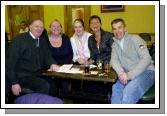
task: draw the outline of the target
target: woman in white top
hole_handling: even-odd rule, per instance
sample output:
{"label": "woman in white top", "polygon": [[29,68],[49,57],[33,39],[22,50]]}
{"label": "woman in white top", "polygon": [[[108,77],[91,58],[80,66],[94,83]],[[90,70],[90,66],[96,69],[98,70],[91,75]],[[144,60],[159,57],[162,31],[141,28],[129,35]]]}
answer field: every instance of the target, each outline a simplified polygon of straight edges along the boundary
{"label": "woman in white top", "polygon": [[73,51],[73,61],[80,64],[86,64],[86,61],[87,63],[89,56],[90,58],[90,52],[88,46],[88,39],[91,34],[85,31],[84,28],[84,23],[82,19],[76,19],[74,22],[74,30],[75,32],[71,38],[71,43]]}

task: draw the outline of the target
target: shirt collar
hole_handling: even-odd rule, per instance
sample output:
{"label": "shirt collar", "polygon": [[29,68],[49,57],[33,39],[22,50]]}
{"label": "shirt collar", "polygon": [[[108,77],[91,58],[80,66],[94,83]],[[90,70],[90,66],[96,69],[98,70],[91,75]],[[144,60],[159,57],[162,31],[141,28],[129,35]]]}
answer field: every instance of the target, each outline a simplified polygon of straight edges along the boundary
{"label": "shirt collar", "polygon": [[121,40],[117,40],[118,43],[123,43],[124,42],[124,38],[125,38],[124,36]]}
{"label": "shirt collar", "polygon": [[[32,38],[35,39],[36,39],[34,35],[30,32],[29,32]],[[39,39],[39,38],[38,37],[38,39]]]}

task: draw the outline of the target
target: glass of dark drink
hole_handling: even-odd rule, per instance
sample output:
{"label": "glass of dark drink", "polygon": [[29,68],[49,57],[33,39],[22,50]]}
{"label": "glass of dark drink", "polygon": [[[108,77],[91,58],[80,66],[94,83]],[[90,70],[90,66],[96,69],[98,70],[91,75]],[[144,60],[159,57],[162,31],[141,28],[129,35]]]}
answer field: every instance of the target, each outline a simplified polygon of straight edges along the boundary
{"label": "glass of dark drink", "polygon": [[87,75],[90,71],[90,69],[89,65],[86,64],[84,68],[85,75],[86,73]]}

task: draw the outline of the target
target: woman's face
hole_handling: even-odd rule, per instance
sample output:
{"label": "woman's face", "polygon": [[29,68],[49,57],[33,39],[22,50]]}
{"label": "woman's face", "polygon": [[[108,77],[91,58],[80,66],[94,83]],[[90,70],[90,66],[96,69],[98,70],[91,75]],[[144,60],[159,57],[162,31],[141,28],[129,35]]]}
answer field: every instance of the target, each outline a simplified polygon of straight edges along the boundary
{"label": "woman's face", "polygon": [[84,32],[84,28],[82,24],[80,23],[82,22],[77,21],[75,23],[74,21],[74,26],[75,34],[78,36],[82,36],[83,32]]}
{"label": "woman's face", "polygon": [[54,21],[51,25],[50,29],[51,33],[51,34],[56,35],[60,35],[62,30],[60,23],[56,21]]}
{"label": "woman's face", "polygon": [[96,18],[95,18],[91,20],[90,23],[90,27],[93,32],[97,32],[100,31],[101,24],[100,23],[98,19]]}

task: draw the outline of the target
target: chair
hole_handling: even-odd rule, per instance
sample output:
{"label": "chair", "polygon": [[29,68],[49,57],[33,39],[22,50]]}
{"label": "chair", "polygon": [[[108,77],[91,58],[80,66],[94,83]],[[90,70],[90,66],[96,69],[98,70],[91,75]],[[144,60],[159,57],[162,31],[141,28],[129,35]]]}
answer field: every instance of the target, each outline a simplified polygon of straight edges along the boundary
{"label": "chair", "polygon": [[148,33],[140,33],[139,35],[143,40],[147,41],[151,41],[151,35]]}
{"label": "chair", "polygon": [[149,51],[150,55],[151,56],[155,66],[155,44],[154,42],[151,46]]}
{"label": "chair", "polygon": [[138,103],[140,103],[143,104],[141,103],[148,104],[154,104],[155,102],[155,83],[144,95],[139,101]]}
{"label": "chair", "polygon": [[[144,95],[139,101],[138,103],[155,103],[155,83]],[[152,57],[154,63],[155,65],[155,43],[153,43],[149,51],[151,57]]]}

